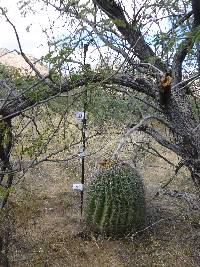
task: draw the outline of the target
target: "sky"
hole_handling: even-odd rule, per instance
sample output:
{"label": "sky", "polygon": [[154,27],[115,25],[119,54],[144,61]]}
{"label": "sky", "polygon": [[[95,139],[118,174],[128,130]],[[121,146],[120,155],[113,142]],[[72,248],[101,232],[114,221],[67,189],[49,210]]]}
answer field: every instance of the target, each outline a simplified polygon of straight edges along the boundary
{"label": "sky", "polygon": [[[7,16],[16,27],[17,31],[19,35],[23,51],[28,54],[30,54],[38,58],[48,53],[47,39],[42,29],[49,28],[49,18],[54,19],[58,17],[58,12],[52,8],[48,7],[48,13],[41,11],[41,6],[38,4],[34,6],[34,10],[36,7],[39,11],[34,15],[29,12],[26,17],[22,17],[19,10],[18,11],[17,3],[20,0],[0,0],[0,7],[6,7],[8,11]],[[1,27],[0,28],[0,48],[6,48],[10,50],[19,49],[14,31],[10,24],[6,20],[2,15],[0,18]],[[90,54],[94,57],[93,61],[96,61],[96,57],[100,55],[97,55],[97,51],[93,49]],[[107,51],[105,47],[101,48],[101,52],[106,53]],[[26,28],[30,25],[32,25],[29,32],[26,31]],[[128,4],[132,2],[127,0],[126,0]],[[131,9],[131,5],[128,10]],[[81,56],[77,55],[79,58]],[[59,27],[55,28],[58,29]]]}
{"label": "sky", "polygon": [[[34,9],[37,8],[39,12],[34,15],[29,12],[26,17],[21,16],[19,9],[18,11],[17,3],[20,0],[0,0],[0,7],[6,7],[8,11],[7,16],[15,26],[19,35],[21,43],[22,48],[25,53],[30,54],[38,58],[48,53],[47,39],[45,34],[43,33],[42,29],[49,28],[49,20],[53,21],[57,18],[59,13],[52,8],[48,6],[48,13],[44,10],[43,12],[38,4],[34,6]],[[2,15],[0,18],[1,27],[0,28],[0,48],[6,48],[11,51],[15,49],[19,50],[17,40],[14,31],[12,27],[6,20]],[[82,62],[82,54],[78,50],[74,56],[75,60]],[[94,47],[91,51],[87,52],[93,56],[93,61],[95,61],[97,57],[97,50],[95,54]],[[57,20],[57,24],[56,31],[60,28],[62,29],[61,25],[62,21]],[[31,25],[29,33],[26,30],[26,28]],[[101,52],[106,53],[105,48],[103,48]],[[59,34],[57,32],[53,34]]]}
{"label": "sky", "polygon": [[[16,27],[20,38],[22,47],[25,53],[31,54],[35,56],[39,57],[48,52],[48,48],[46,44],[47,40],[45,35],[42,31],[41,25],[44,29],[48,25],[49,21],[48,22],[48,17],[42,14],[38,14],[34,16],[30,14],[26,17],[22,17],[17,7],[17,2],[20,0],[0,0],[0,6],[9,9],[7,14],[9,18]],[[17,49],[18,51],[18,46],[15,34],[13,28],[6,21],[5,17],[0,17],[0,21],[1,25],[0,30],[0,48],[6,48],[10,50]],[[31,23],[32,21],[33,23],[28,33],[26,29]]]}
{"label": "sky", "polygon": [[[25,53],[28,53],[33,55],[39,57],[47,53],[48,53],[48,48],[46,44],[47,40],[45,35],[42,31],[42,27],[47,29],[49,25],[49,19],[46,12],[41,10],[39,4],[36,4],[33,9],[38,8],[38,13],[34,15],[28,13],[27,17],[22,17],[18,9],[17,4],[20,0],[0,0],[0,7],[6,7],[8,11],[7,15],[13,24],[15,25],[21,41],[22,47]],[[17,40],[12,27],[7,23],[5,18],[1,16],[0,19],[0,37],[1,35],[0,42],[0,48],[6,48],[10,50],[18,49]],[[49,17],[54,18],[58,17],[58,13],[52,8],[48,7],[48,11]],[[29,32],[26,31],[26,29],[32,22],[32,25]],[[85,1],[81,0],[79,1]]]}
{"label": "sky", "polygon": [[[0,0],[0,7],[6,7],[8,11],[7,16],[15,26],[19,35],[23,52],[30,54],[37,58],[39,58],[44,55],[48,53],[47,39],[45,34],[43,33],[42,29],[49,28],[49,18],[50,16],[51,18],[50,20],[54,20],[58,17],[59,13],[52,8],[48,7],[48,13],[44,10],[43,12],[38,4],[34,6],[34,9],[37,8],[39,12],[34,15],[29,12],[26,17],[21,16],[19,9],[18,11],[17,3],[20,0]],[[17,40],[13,29],[11,25],[6,21],[5,17],[1,16],[0,19],[1,26],[0,29],[0,48],[6,48],[11,51],[15,49],[19,50]],[[88,59],[90,62],[91,66],[95,66],[98,61],[99,57],[99,51],[94,47],[90,46],[88,53]],[[81,62],[83,62],[83,53],[82,49],[78,49],[73,55],[74,60]],[[108,48],[102,47],[101,52],[105,57],[108,52]],[[54,27],[58,30],[62,22],[58,20],[58,27]],[[29,32],[26,31],[26,28],[30,25],[32,25]],[[113,59],[115,54],[113,51]],[[79,66],[75,64],[75,68]],[[59,34],[57,32],[53,34]]]}

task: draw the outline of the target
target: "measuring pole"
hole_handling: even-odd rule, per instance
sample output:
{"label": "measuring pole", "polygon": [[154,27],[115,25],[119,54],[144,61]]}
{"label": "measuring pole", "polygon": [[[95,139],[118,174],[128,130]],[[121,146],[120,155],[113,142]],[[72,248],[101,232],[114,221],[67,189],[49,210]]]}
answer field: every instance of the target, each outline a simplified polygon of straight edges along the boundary
{"label": "measuring pole", "polygon": [[[84,117],[82,123],[82,146],[83,144],[82,151],[81,162],[82,168],[81,183],[83,186],[85,181],[85,159],[86,143],[86,131],[87,123],[85,113],[85,109],[84,111]],[[83,187],[83,188],[81,192],[81,216],[82,218],[83,208],[83,204],[84,190],[84,186]]]}
{"label": "measuring pole", "polygon": [[[83,186],[81,193],[81,217],[82,219],[83,209],[83,205],[84,191],[85,173],[85,164],[86,146],[86,139],[87,121],[86,115],[87,103],[87,89],[85,89],[84,96],[84,100],[83,111],[84,115],[82,121],[82,151],[81,162],[82,168],[81,183]],[[84,71],[86,71],[85,69],[86,61],[86,57],[88,49],[89,43],[85,44],[84,45],[84,57],[83,59]]]}

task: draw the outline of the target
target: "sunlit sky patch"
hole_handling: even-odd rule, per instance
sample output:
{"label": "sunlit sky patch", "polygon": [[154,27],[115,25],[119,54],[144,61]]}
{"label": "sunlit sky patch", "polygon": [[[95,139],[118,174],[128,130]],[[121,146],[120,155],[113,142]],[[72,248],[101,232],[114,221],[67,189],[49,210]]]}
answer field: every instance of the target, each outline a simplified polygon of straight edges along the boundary
{"label": "sunlit sky patch", "polygon": [[[41,10],[41,5],[38,3],[33,6],[36,11],[35,15],[30,12],[24,17],[22,17],[18,8],[17,4],[20,0],[0,0],[0,7],[6,7],[8,11],[7,15],[14,25],[15,25],[20,38],[21,44],[24,52],[32,55],[38,58],[45,54],[49,53],[47,42],[47,36],[43,31],[50,26],[54,21],[54,27],[52,27],[52,33],[50,29],[47,34],[50,35],[50,39],[53,36],[57,37],[66,35],[69,30],[73,31],[73,28],[67,29],[63,27],[63,23],[62,19],[57,19],[60,14],[48,5],[48,10]],[[18,46],[15,34],[13,28],[6,21],[4,17],[1,17],[0,38],[0,48],[6,48],[10,50],[17,49],[18,51]],[[97,54],[98,52],[95,47],[90,47],[90,55],[91,59],[90,62],[96,61]],[[125,7],[131,17],[132,4],[131,0],[127,0]],[[155,31],[157,25],[152,26],[152,22],[151,25],[147,25],[148,31],[152,31],[152,27]],[[81,53],[77,52],[75,59],[81,62]],[[104,47],[100,49],[104,54],[108,53],[108,48]],[[140,4],[143,5],[142,1]],[[29,30],[26,29],[29,28]]]}
{"label": "sunlit sky patch", "polygon": [[[48,16],[44,16],[41,12],[35,15],[29,13],[26,17],[22,17],[19,10],[18,11],[17,4],[18,0],[1,0],[0,3],[1,7],[5,7],[9,10],[7,14],[9,18],[16,27],[18,33],[20,38],[22,47],[25,53],[29,53],[36,56],[40,56],[48,52],[47,41],[46,37],[42,30],[49,25],[49,20]],[[5,18],[1,17],[0,37],[0,47],[10,49],[8,50],[18,49],[18,46],[15,34],[12,27],[6,22]],[[27,27],[31,26],[28,32]]]}

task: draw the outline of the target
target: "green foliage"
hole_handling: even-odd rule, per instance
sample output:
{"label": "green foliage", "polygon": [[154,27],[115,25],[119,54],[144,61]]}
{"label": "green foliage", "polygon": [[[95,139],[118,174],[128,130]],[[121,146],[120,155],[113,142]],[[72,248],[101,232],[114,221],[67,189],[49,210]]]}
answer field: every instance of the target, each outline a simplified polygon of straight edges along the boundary
{"label": "green foliage", "polygon": [[119,27],[126,28],[126,25],[124,21],[120,19],[113,19],[113,23],[117,26]]}
{"label": "green foliage", "polygon": [[[50,90],[45,83],[46,82],[38,82],[38,79],[34,76],[27,75],[23,73],[21,69],[7,66],[0,64],[0,78],[1,80],[5,80],[7,85],[11,87],[15,87],[18,92],[19,93],[23,93],[25,97],[31,100],[35,101],[39,101],[43,99],[48,95],[49,98],[51,96],[51,92]],[[0,93],[0,97],[5,97],[9,93],[7,89],[5,88],[4,87]]]}
{"label": "green foliage", "polygon": [[[61,48],[62,49],[56,49],[56,52],[54,47],[52,48],[53,50],[46,54],[43,58],[43,62],[46,64],[50,64],[51,68],[57,69],[58,68],[59,68],[62,61],[67,59],[71,54],[74,50],[72,47],[67,45],[63,44]],[[53,43],[52,45],[56,46],[57,44]]]}
{"label": "green foliage", "polygon": [[74,74],[70,75],[70,82],[72,87],[73,85],[74,84],[78,81],[80,80],[81,76],[79,73],[72,73]]}
{"label": "green foliage", "polygon": [[47,147],[45,145],[49,137],[48,134],[48,130],[46,130],[43,134],[38,136],[38,137],[31,141],[31,143],[27,144],[27,146],[23,149],[23,153],[27,155],[31,158],[32,158],[37,154],[35,153],[41,152],[38,154],[42,153],[46,153],[47,149]]}
{"label": "green foliage", "polygon": [[4,122],[2,121],[0,121],[0,145],[7,145],[10,141],[11,135],[10,137],[9,131]]}
{"label": "green foliage", "polygon": [[[114,85],[112,85],[112,89],[102,88],[101,85],[88,83],[87,86],[82,87],[77,89],[73,91],[73,96],[71,93],[60,96],[55,99],[51,100],[48,105],[55,112],[61,114],[67,110],[73,112],[82,111],[85,99],[85,90],[87,90],[87,111],[90,123],[90,124],[100,127],[104,125],[113,125],[118,126],[126,124],[131,122],[138,117],[140,113],[139,111],[143,108],[144,104],[138,101],[132,97],[126,97],[121,93],[115,91]],[[74,74],[71,78],[71,84],[72,84],[80,79],[80,74]]]}
{"label": "green foliage", "polygon": [[12,77],[12,73],[11,68],[4,65],[0,63],[0,80],[5,80],[5,78],[7,82],[9,81],[11,82]]}
{"label": "green foliage", "polygon": [[200,26],[196,27],[193,31],[192,38],[193,43],[198,42],[196,43],[200,42]]}
{"label": "green foliage", "polygon": [[1,185],[0,186],[0,202],[6,195],[6,194],[14,192],[14,188],[12,187],[6,188]]}
{"label": "green foliage", "polygon": [[0,79],[2,80],[6,80],[7,83],[14,84],[18,89],[22,83],[22,78],[27,79],[27,77],[23,76],[21,69],[8,66],[6,66],[2,64],[0,64]]}
{"label": "green foliage", "polygon": [[118,162],[111,166],[99,170],[91,182],[86,192],[86,197],[84,211],[85,220],[92,230],[96,232],[108,235],[114,235],[121,236],[132,232],[144,227],[145,221],[145,200],[143,183],[141,178],[135,169],[124,163]]}
{"label": "green foliage", "polygon": [[128,123],[134,119],[139,114],[139,110],[142,108],[143,104],[142,104],[132,97],[126,97],[121,93],[116,93],[113,85],[113,90],[109,90],[103,88],[99,86],[89,92],[89,99],[88,110],[90,117],[91,121],[96,125],[100,126],[106,123],[114,124],[115,125],[119,125]]}
{"label": "green foliage", "polygon": [[28,79],[24,80],[23,78],[23,85],[24,85],[23,89],[25,90],[27,87],[31,89],[24,93],[24,94],[26,97],[27,98],[34,101],[40,101],[47,97],[51,97],[52,93],[50,89],[46,86],[47,85],[43,83],[37,84],[35,84],[36,81],[31,80],[33,79]]}

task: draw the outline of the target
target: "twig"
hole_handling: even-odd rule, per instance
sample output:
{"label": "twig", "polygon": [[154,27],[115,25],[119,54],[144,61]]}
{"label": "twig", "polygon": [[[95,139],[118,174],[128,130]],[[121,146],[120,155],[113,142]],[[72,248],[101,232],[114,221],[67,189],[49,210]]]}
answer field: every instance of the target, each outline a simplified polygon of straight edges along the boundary
{"label": "twig", "polygon": [[182,161],[181,160],[176,168],[174,175],[163,185],[160,187],[163,189],[171,183],[177,175],[179,171],[184,165],[185,162]]}
{"label": "twig", "polygon": [[155,222],[140,230],[132,234],[130,238],[131,238],[132,242],[133,240],[133,238],[139,234],[144,232],[156,225],[161,223],[165,221],[166,221],[170,220],[169,221],[177,217],[182,215],[182,213],[179,214],[168,218],[163,218]]}
{"label": "twig", "polygon": [[149,149],[153,150],[153,151],[157,154],[155,155],[161,158],[165,161],[170,165],[174,167],[175,167],[175,164],[174,164],[165,157],[159,153],[156,149],[149,145],[148,144]]}
{"label": "twig", "polygon": [[188,204],[190,209],[192,210],[196,210],[199,209],[199,205],[198,201],[194,197],[189,194],[185,192],[179,192],[176,190],[172,190],[164,188],[160,189],[158,193],[160,194],[169,196],[181,199],[184,199],[187,203]]}
{"label": "twig", "polygon": [[168,123],[166,122],[161,118],[157,116],[150,115],[150,116],[145,117],[137,124],[133,127],[129,129],[124,133],[120,139],[117,149],[116,149],[111,158],[114,159],[119,153],[125,144],[127,139],[134,131],[138,130],[138,128],[140,128],[143,124],[145,122],[148,120],[153,119],[157,119],[155,120],[161,121],[166,124]]}

